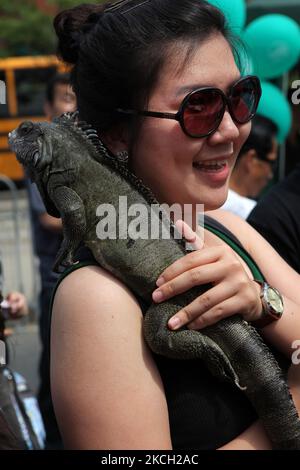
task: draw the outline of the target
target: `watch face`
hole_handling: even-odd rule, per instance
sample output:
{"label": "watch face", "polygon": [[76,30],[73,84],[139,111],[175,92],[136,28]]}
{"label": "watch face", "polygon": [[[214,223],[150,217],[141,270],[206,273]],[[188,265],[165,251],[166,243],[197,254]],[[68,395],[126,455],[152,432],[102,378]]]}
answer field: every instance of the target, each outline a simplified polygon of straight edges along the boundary
{"label": "watch face", "polygon": [[283,303],[282,298],[278,291],[275,289],[271,287],[270,286],[267,292],[267,299],[270,306],[274,311],[276,314],[280,314],[280,316],[283,312]]}

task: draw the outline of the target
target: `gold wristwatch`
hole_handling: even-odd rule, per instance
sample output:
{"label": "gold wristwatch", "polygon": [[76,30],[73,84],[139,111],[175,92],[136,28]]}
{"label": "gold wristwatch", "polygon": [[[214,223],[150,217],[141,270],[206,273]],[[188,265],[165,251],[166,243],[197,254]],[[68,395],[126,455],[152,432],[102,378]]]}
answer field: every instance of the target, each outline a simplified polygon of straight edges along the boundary
{"label": "gold wristwatch", "polygon": [[262,328],[274,321],[278,321],[282,317],[284,309],[284,305],[283,298],[279,291],[275,288],[270,286],[267,282],[254,280],[261,285],[261,289],[260,296],[262,304],[262,317],[258,320],[252,322],[252,325],[259,328]]}

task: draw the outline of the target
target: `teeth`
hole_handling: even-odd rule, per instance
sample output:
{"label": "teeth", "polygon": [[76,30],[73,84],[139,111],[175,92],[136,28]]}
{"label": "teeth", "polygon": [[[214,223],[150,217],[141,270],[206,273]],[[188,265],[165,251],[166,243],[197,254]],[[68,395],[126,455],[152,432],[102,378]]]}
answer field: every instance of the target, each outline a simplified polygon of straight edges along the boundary
{"label": "teeth", "polygon": [[194,163],[198,166],[208,166],[206,167],[215,166],[221,166],[226,165],[227,161],[226,160],[220,161],[222,160],[210,160],[212,161],[196,162]]}
{"label": "teeth", "polygon": [[227,163],[227,160],[212,160],[210,161],[196,162],[192,165],[196,168],[203,172],[218,172],[226,167]]}

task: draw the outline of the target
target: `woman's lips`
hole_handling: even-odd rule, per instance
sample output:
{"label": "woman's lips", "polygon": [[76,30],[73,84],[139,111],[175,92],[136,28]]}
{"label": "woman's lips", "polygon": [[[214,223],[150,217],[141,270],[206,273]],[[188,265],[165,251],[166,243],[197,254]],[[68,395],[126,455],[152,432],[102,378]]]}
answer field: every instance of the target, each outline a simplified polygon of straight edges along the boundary
{"label": "woman's lips", "polygon": [[210,181],[216,183],[221,183],[226,181],[230,173],[230,169],[229,165],[228,158],[222,159],[210,160],[199,162],[194,162],[193,167],[197,172],[197,173],[201,174],[207,178],[205,179]]}
{"label": "woman's lips", "polygon": [[209,172],[215,172],[219,171],[223,168],[228,164],[228,159],[221,159],[217,160],[213,160],[205,161],[194,162],[193,164],[194,168],[196,168],[202,171]]}

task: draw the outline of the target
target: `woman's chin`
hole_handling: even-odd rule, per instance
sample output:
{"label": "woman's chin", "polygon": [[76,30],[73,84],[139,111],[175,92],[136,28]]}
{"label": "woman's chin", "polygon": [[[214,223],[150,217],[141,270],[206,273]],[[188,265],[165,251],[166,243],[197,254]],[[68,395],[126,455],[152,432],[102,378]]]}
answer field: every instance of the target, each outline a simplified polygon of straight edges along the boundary
{"label": "woman's chin", "polygon": [[201,203],[203,206],[204,212],[216,210],[221,208],[225,203],[227,199],[228,195],[228,190],[223,188],[222,191],[215,191],[211,198],[207,198],[203,201],[202,199]]}
{"label": "woman's chin", "polygon": [[204,208],[204,212],[211,212],[217,210],[221,208],[223,204],[219,205],[205,205]]}

